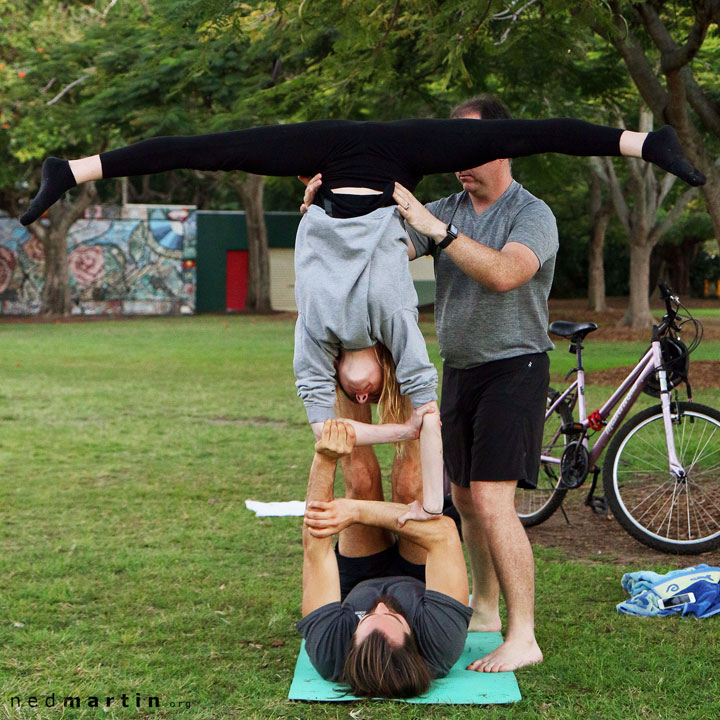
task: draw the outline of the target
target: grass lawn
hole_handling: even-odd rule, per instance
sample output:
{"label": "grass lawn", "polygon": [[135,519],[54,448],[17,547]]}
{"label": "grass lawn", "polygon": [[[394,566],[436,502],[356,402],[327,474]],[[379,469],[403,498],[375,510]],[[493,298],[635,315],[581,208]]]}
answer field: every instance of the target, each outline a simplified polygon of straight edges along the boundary
{"label": "grass lawn", "polygon": [[[300,401],[295,397],[291,364],[293,325],[289,319],[238,317],[199,318],[0,326],[0,361],[5,380],[0,391],[0,508],[0,718],[183,718],[205,720],[228,718],[463,718],[479,716],[490,718],[717,718],[717,689],[720,684],[720,620],[638,619],[616,615],[615,604],[625,597],[619,582],[624,569],[612,565],[572,563],[550,550],[537,549],[537,629],[546,662],[518,673],[523,701],[510,707],[421,707],[398,704],[323,705],[286,702],[300,638],[294,628],[300,609],[301,521],[297,518],[258,519],[244,508],[244,500],[302,499],[312,454],[311,436]],[[598,345],[586,354],[588,367],[607,367],[611,348]],[[632,364],[643,347],[612,348],[617,364]],[[719,358],[720,340],[702,345],[697,357]],[[88,697],[116,698],[105,711],[87,707]],[[720,406],[719,391],[702,391],[697,400]],[[64,696],[80,696],[82,709],[63,710]],[[553,354],[553,371],[557,371],[570,355],[560,349]],[[669,557],[652,569],[663,571],[683,565]],[[147,711],[148,697],[158,697],[160,707]],[[381,463],[388,468],[390,451],[380,448]],[[430,344],[432,357],[438,362],[436,342]],[[20,697],[23,705],[11,707],[12,697]]]}

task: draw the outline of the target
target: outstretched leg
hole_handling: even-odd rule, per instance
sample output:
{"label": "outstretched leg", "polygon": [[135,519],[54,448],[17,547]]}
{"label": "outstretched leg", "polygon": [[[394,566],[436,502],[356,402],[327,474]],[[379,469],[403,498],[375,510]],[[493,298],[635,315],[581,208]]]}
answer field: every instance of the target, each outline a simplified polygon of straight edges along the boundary
{"label": "outstretched leg", "polygon": [[236,131],[191,136],[157,137],[87,158],[70,161],[49,157],[43,165],[41,188],[20,221],[25,225],[32,223],[68,190],[78,184],[91,180],[151,174],[180,169],[223,171],[241,170],[261,175],[282,176],[312,175],[324,166],[330,158],[337,155],[343,144],[356,137],[362,124],[349,121],[331,120],[268,126]]}
{"label": "outstretched leg", "polygon": [[499,158],[513,158],[545,153],[557,153],[578,156],[615,156],[624,155],[643,158],[695,186],[704,184],[706,179],[687,159],[674,129],[670,125],[649,133],[639,133],[568,118],[556,118],[543,120],[489,119],[478,125],[476,119],[459,118],[450,120],[412,120],[389,123],[397,151],[408,165],[422,174],[449,172],[477,166]]}

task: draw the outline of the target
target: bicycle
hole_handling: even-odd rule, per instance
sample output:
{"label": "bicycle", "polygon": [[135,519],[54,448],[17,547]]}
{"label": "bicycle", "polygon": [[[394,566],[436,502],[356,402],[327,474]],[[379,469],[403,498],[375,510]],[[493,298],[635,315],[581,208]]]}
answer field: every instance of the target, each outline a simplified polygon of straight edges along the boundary
{"label": "bicycle", "polygon": [[[660,293],[667,309],[660,325],[653,326],[651,346],[603,406],[588,415],[586,411],[582,340],[598,326],[594,323],[553,322],[549,327],[551,333],[570,340],[570,351],[577,355],[576,367],[566,377],[577,376],[564,391],[549,389],[537,490],[516,490],[516,510],[525,527],[543,523],[560,507],[569,489],[579,488],[592,472],[592,482],[585,504],[600,512],[609,510],[631,536],[653,549],[676,554],[696,554],[720,547],[720,411],[693,401],[688,376],[690,353],[702,342],[702,325],[665,285],[660,284]],[[660,404],[641,411],[622,424],[642,391],[661,399]],[[604,499],[594,497],[600,469],[599,459],[607,446],[607,452],[602,466]],[[689,400],[682,402],[670,392],[684,381]],[[678,336],[686,324],[694,328],[694,336],[687,345]],[[578,420],[572,415],[577,404]]]}

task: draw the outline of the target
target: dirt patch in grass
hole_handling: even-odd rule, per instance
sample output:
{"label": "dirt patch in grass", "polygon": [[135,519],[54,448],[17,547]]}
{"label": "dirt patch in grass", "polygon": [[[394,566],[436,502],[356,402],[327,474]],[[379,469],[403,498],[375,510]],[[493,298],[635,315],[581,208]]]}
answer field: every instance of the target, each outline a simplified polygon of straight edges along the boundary
{"label": "dirt patch in grass", "polygon": [[[693,389],[703,389],[720,387],[720,361],[713,361],[707,360],[695,361],[691,360],[690,365],[689,380]],[[629,366],[606,369],[599,371],[593,371],[586,374],[586,383],[590,385],[611,386],[617,387],[627,376],[634,367]]]}
{"label": "dirt patch in grass", "polygon": [[[672,555],[652,550],[631,537],[612,516],[595,514],[584,502],[589,486],[589,480],[581,488],[569,491],[564,501],[564,506],[569,520],[568,524],[559,508],[547,522],[527,529],[532,544],[559,549],[570,559],[593,563],[608,563],[631,566],[641,570],[652,564],[661,563],[681,568],[704,562],[713,565],[717,564],[718,552],[699,555]],[[594,494],[601,497],[602,488]]]}
{"label": "dirt patch in grass", "polygon": [[[635,329],[624,327],[618,327],[627,306],[627,297],[611,297],[607,299],[608,308],[606,312],[599,313],[588,310],[586,298],[572,299],[553,299],[549,300],[550,321],[563,320],[574,322],[595,322],[599,328],[590,335],[593,340],[625,342],[636,341],[650,341],[650,329]],[[720,317],[704,316],[699,319],[704,327],[704,340],[720,340]],[[720,300],[685,298],[683,300],[693,309],[713,309],[720,310]],[[654,314],[664,311],[664,303],[656,301],[650,304]]]}

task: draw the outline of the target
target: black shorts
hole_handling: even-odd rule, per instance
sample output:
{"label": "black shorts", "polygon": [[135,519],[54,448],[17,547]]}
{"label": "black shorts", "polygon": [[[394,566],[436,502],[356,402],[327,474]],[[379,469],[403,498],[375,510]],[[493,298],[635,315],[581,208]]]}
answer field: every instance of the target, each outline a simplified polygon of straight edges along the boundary
{"label": "black shorts", "polygon": [[409,576],[425,582],[425,565],[411,563],[400,555],[397,542],[390,547],[378,553],[369,556],[355,557],[347,557],[340,554],[336,545],[335,549],[340,577],[341,601],[345,598],[356,585],[366,580],[385,577],[404,576]]}
{"label": "black shorts", "polygon": [[537,485],[549,375],[549,359],[547,353],[538,353],[490,362],[470,369],[460,370],[445,366],[443,372],[441,407],[443,450],[446,470],[451,482],[462,487],[469,487],[471,481],[518,481],[518,487],[533,488]]}

